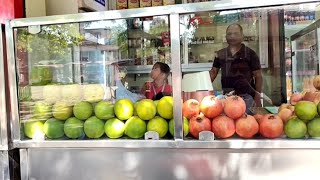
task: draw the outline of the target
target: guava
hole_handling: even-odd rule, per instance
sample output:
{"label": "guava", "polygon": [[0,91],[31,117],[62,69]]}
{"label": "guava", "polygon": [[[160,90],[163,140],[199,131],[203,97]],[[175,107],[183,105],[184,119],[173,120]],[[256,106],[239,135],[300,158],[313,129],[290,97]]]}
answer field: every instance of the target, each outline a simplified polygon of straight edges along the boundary
{"label": "guava", "polygon": [[136,104],[136,108],[135,110],[138,116],[143,120],[148,120],[152,119],[155,115],[157,110],[156,111],[156,107],[153,101],[154,100],[146,99],[142,99],[144,100],[140,100],[139,103]]}
{"label": "guava", "polygon": [[166,119],[172,119],[173,117],[173,97],[169,96],[165,96],[163,97],[159,100],[159,101],[157,105],[157,111],[160,116]]}
{"label": "guava", "polygon": [[115,138],[119,138],[123,136],[125,129],[125,123],[122,121],[116,118],[112,118],[108,120],[107,120],[104,127],[106,135],[110,138],[115,139]]}
{"label": "guava", "polygon": [[73,107],[68,105],[67,103],[63,102],[57,102],[53,105],[52,110],[53,117],[59,120],[65,120],[72,116],[73,112]]}
{"label": "guava", "polygon": [[104,128],[104,121],[101,121],[103,120],[97,118],[96,116],[93,116],[91,117],[85,121],[84,126],[84,131],[87,137],[92,138],[90,139],[95,139],[99,138],[105,133]]}
{"label": "guava", "polygon": [[128,137],[136,139],[141,138],[142,138],[147,130],[147,126],[145,121],[140,119],[138,116],[132,116],[132,117],[128,119],[125,123],[125,133]]}
{"label": "guava", "polygon": [[91,103],[85,101],[81,101],[81,102],[76,103],[73,108],[73,113],[75,117],[81,120],[85,120],[92,116],[93,112],[93,107]]}
{"label": "guava", "polygon": [[43,130],[47,137],[51,139],[56,139],[60,138],[64,136],[64,121],[61,121],[54,118],[50,118],[44,123]]}
{"label": "guava", "polygon": [[95,105],[94,111],[96,116],[100,119],[105,120],[115,117],[114,110],[114,106],[111,102],[107,101],[101,101]]}
{"label": "guava", "polygon": [[149,121],[147,125],[147,131],[153,131],[158,132],[160,138],[164,137],[167,134],[168,130],[168,122],[166,120],[159,116],[154,117],[153,119],[149,120]]}
{"label": "guava", "polygon": [[126,120],[133,116],[134,107],[132,101],[129,99],[120,99],[115,103],[114,108],[115,115],[116,115],[118,119],[122,120]]}

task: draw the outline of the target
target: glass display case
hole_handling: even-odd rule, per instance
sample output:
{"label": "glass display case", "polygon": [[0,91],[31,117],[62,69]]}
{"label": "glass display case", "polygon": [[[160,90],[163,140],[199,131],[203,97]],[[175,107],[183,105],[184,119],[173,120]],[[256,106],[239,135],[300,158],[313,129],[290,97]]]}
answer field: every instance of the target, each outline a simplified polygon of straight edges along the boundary
{"label": "glass display case", "polygon": [[[181,8],[176,15],[174,8],[160,7],[153,7],[142,9],[123,10],[109,16],[112,12],[107,12],[72,15],[65,15],[63,19],[49,17],[15,20],[9,22],[7,27],[9,62],[10,99],[12,112],[13,143],[17,146],[28,147],[31,143],[41,146],[62,145],[66,143],[72,146],[86,146],[90,145],[101,146],[113,145],[125,141],[136,147],[135,142],[146,143],[145,139],[160,139],[158,146],[173,144],[183,139],[183,124],[186,109],[181,105],[181,98],[183,103],[190,99],[196,99],[199,105],[205,96],[225,94],[222,83],[223,72],[217,74],[214,80],[209,72],[222,49],[228,50],[229,46],[227,30],[230,25],[236,23],[240,30],[241,44],[245,54],[239,58],[250,64],[250,70],[260,73],[263,81],[261,91],[256,89],[257,81],[248,83],[253,93],[262,93],[261,99],[254,101],[271,106],[280,105],[282,101],[282,90],[286,90],[286,85],[282,83],[281,71],[283,58],[285,42],[276,38],[284,36],[279,29],[284,28],[283,10],[289,8],[279,3],[277,8],[260,7],[259,3],[254,5],[231,3],[230,8],[216,7],[220,2],[203,2],[205,3],[186,4],[174,6]],[[198,137],[190,134],[185,139],[197,141]],[[235,74],[245,67],[239,67]],[[232,138],[239,139],[234,133]],[[252,138],[262,138],[258,135]],[[192,121],[189,116],[187,122]],[[251,113],[257,113],[252,109]]]}
{"label": "glass display case", "polygon": [[295,34],[291,36],[292,58],[292,87],[294,92],[308,92],[316,90],[313,85],[313,78],[319,74],[319,46],[320,48],[319,41],[319,31],[320,21],[318,20],[308,26]]}

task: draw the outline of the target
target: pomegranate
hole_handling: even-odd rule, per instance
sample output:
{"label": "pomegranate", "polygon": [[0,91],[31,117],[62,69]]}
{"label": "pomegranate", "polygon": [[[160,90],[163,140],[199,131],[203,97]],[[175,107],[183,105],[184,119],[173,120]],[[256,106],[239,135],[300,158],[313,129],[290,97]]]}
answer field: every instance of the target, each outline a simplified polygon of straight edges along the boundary
{"label": "pomegranate", "polygon": [[187,118],[187,119],[191,119],[194,115],[195,116],[199,115],[200,110],[199,105],[200,105],[198,101],[194,99],[190,99],[186,101],[183,104],[182,108],[183,116]]}
{"label": "pomegranate", "polygon": [[216,136],[220,138],[227,138],[232,136],[235,132],[235,125],[234,120],[224,115],[221,115],[213,119],[212,124],[212,130],[215,135]]}
{"label": "pomegranate", "polygon": [[223,109],[225,114],[232,119],[237,119],[243,116],[246,111],[246,105],[244,101],[241,97],[237,96],[230,96],[226,98],[224,105],[224,109]]}
{"label": "pomegranate", "polygon": [[204,97],[200,104],[200,110],[207,118],[211,118],[211,119],[216,117],[222,113],[223,112],[223,108],[222,103],[219,99],[215,98],[215,96],[211,95]]}
{"label": "pomegranate", "polygon": [[263,114],[257,114],[253,115],[253,116],[258,123],[260,123],[260,122],[264,116]]}
{"label": "pomegranate", "polygon": [[293,113],[294,112],[289,109],[282,109],[278,114],[278,115],[281,119],[283,122],[284,123],[286,123],[293,114]]}
{"label": "pomegranate", "polygon": [[255,118],[253,116],[249,115],[246,115],[236,120],[235,127],[236,125],[236,132],[240,137],[245,138],[251,138],[256,134],[259,132],[259,125]]}
{"label": "pomegranate", "polygon": [[261,135],[267,138],[276,138],[280,136],[283,132],[283,122],[280,118],[279,116],[271,114],[266,114],[260,122],[259,130]]}
{"label": "pomegranate", "polygon": [[190,120],[189,127],[189,131],[192,136],[198,139],[199,139],[199,133],[203,131],[210,131],[211,129],[211,121],[201,113],[201,114],[197,116],[193,116]]}
{"label": "pomegranate", "polygon": [[318,75],[314,77],[313,80],[313,86],[318,90],[320,90],[320,75]]}
{"label": "pomegranate", "polygon": [[305,97],[300,93],[295,93],[291,95],[290,100],[290,104],[293,105],[294,105],[303,99]]}

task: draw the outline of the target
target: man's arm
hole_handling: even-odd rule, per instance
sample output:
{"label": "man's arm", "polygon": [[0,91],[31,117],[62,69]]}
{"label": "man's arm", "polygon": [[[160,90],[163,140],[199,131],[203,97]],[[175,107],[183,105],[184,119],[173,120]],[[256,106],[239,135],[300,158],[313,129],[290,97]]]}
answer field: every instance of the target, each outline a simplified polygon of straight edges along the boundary
{"label": "man's arm", "polygon": [[211,67],[213,68],[209,71],[210,75],[211,81],[212,83],[215,79],[219,71],[219,69],[215,67]]}
{"label": "man's arm", "polygon": [[258,70],[254,71],[253,72],[253,76],[255,80],[255,88],[257,92],[255,94],[254,101],[255,99],[256,106],[261,107],[261,97],[260,93],[262,92],[262,82],[263,82],[261,69]]}

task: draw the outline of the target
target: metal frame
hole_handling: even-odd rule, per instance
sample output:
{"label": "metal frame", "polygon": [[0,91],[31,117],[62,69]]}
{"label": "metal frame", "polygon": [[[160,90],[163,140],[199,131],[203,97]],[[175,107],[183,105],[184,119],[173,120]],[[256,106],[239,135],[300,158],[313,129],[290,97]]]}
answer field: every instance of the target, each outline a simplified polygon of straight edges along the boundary
{"label": "metal frame", "polygon": [[9,163],[9,158],[8,151],[0,151],[0,179],[6,180],[10,180]]}
{"label": "metal frame", "polygon": [[[181,118],[182,113],[180,108],[181,100],[181,65],[179,27],[179,15],[187,13],[192,13],[204,11],[216,11],[237,9],[254,8],[286,5],[304,3],[319,2],[314,0],[275,0],[263,1],[249,0],[245,1],[241,0],[226,0],[222,2],[218,1],[197,3],[177,5],[154,7],[135,9],[100,12],[87,13],[56,16],[41,17],[24,19],[18,19],[7,22],[6,31],[8,55],[8,64],[10,96],[11,112],[11,122],[13,146],[21,148],[44,147],[119,147],[126,148],[130,147],[137,148],[145,147],[152,148],[320,148],[320,142],[314,141],[295,140],[291,141],[285,140],[233,140],[209,142],[199,141],[183,141],[183,129]],[[174,140],[159,140],[155,141],[151,140],[114,140],[116,141],[100,140],[74,141],[70,140],[34,142],[35,141],[21,141],[20,136],[18,104],[16,77],[14,37],[14,32],[12,28],[65,23],[74,23],[90,21],[110,20],[137,17],[157,16],[160,15],[170,15],[171,44],[172,62],[173,84],[174,106],[175,110],[174,115],[176,125],[175,130],[175,135]]]}
{"label": "metal frame", "polygon": [[0,136],[1,140],[0,145],[0,150],[8,150],[8,146],[7,129],[7,112],[5,88],[4,66],[4,60],[3,55],[4,57],[3,46],[2,27],[1,23],[0,25],[0,67],[0,97],[1,95],[0,104],[0,110],[1,108],[0,118],[1,122],[0,123],[0,130],[1,128]]}

